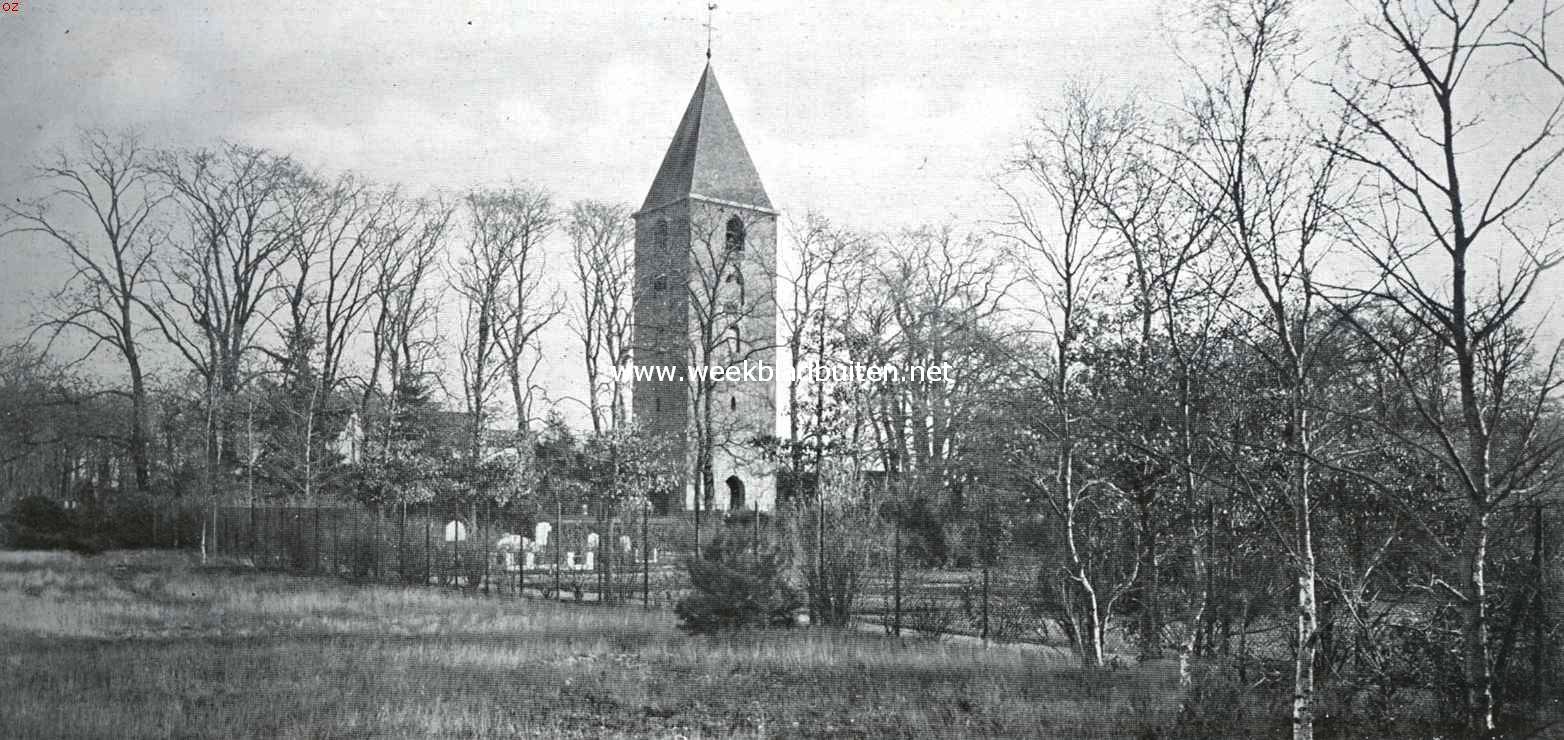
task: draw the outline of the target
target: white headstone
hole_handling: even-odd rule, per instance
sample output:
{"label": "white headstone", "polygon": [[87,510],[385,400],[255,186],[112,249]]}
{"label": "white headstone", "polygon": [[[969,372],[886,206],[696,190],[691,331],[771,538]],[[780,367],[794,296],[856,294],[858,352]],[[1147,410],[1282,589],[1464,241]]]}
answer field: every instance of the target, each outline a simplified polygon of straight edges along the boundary
{"label": "white headstone", "polygon": [[630,553],[632,550],[632,540],[630,536],[626,535],[621,535],[619,538],[619,542],[621,550],[626,553]]}
{"label": "white headstone", "polygon": [[597,549],[599,542],[599,535],[595,532],[589,532],[586,539],[586,548],[590,551]]}
{"label": "white headstone", "polygon": [[524,558],[523,565],[524,569],[531,570],[536,568],[536,557],[535,553],[531,551],[524,552]]}
{"label": "white headstone", "polygon": [[591,571],[595,569],[595,552],[590,550],[585,553],[585,558],[583,566],[583,569]]}
{"label": "white headstone", "polygon": [[576,561],[576,553],[573,551],[566,551],[565,568],[568,569],[573,570],[577,568]]}
{"label": "white headstone", "polygon": [[453,520],[445,524],[444,535],[445,542],[460,542],[467,540],[467,531],[465,525],[461,521]]}
{"label": "white headstone", "polygon": [[520,550],[523,545],[523,539],[519,534],[507,533],[496,542],[496,549],[504,552],[513,553]]}
{"label": "white headstone", "polygon": [[546,521],[540,521],[535,526],[535,532],[534,539],[539,547],[546,546],[552,529],[552,524]]}

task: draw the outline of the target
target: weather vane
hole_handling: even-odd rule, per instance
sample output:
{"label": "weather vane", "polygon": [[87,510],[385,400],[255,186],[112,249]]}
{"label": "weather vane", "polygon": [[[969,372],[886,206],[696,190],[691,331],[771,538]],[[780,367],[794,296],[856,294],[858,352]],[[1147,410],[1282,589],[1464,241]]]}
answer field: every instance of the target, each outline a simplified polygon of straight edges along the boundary
{"label": "weather vane", "polygon": [[707,31],[707,40],[706,57],[709,61],[712,56],[712,32],[713,28],[712,21],[712,16],[714,11],[717,7],[717,3],[708,3],[707,7],[708,11],[708,17],[707,21],[704,25]]}

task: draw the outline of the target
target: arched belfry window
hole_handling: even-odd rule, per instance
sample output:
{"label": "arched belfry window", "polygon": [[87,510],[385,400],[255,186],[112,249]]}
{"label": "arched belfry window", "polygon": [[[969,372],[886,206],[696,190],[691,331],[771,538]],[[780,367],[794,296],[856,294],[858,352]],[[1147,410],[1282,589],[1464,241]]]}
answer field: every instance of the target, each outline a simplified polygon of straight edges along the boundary
{"label": "arched belfry window", "polygon": [[654,237],[653,242],[655,248],[659,254],[665,254],[669,251],[670,245],[670,232],[668,220],[664,218],[658,220],[654,228]]}
{"label": "arched belfry window", "polygon": [[726,228],[726,249],[730,252],[742,252],[745,246],[746,230],[742,220],[737,216],[733,216],[728,220]]}

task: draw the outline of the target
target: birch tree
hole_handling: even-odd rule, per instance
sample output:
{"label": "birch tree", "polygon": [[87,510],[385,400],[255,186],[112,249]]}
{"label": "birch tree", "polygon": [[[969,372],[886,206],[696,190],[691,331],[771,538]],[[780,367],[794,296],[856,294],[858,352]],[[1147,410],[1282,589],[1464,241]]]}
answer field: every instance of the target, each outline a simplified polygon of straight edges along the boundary
{"label": "birch tree", "polygon": [[[1560,442],[1546,432],[1545,414],[1558,393],[1558,352],[1535,358],[1532,332],[1525,325],[1542,277],[1564,257],[1556,242],[1561,219],[1549,209],[1547,185],[1564,151],[1558,135],[1564,118],[1564,78],[1550,56],[1546,30],[1554,9],[1508,3],[1452,3],[1428,7],[1399,0],[1379,0],[1372,5],[1372,61],[1354,65],[1344,79],[1327,84],[1357,137],[1323,142],[1324,148],[1370,177],[1378,195],[1371,216],[1356,220],[1353,243],[1379,276],[1366,294],[1396,309],[1431,342],[1454,377],[1431,384],[1393,341],[1364,322],[1356,324],[1391,364],[1420,421],[1415,431],[1391,430],[1412,452],[1438,465],[1459,496],[1462,525],[1457,541],[1444,546],[1447,558],[1458,564],[1449,578],[1436,577],[1437,589],[1453,598],[1463,614],[1461,654],[1467,729],[1482,736],[1495,730],[1495,705],[1491,625],[1490,542],[1496,517],[1538,495],[1537,480],[1559,458]],[[1509,87],[1529,74],[1543,81],[1524,92]],[[1496,87],[1513,97],[1497,107],[1489,99]]]}

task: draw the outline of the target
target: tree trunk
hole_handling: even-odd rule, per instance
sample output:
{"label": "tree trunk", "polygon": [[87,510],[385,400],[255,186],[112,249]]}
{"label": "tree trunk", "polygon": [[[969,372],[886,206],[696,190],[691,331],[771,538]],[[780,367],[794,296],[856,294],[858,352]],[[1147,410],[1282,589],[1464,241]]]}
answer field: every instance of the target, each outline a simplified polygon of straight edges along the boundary
{"label": "tree trunk", "polygon": [[1483,511],[1474,516],[1468,524],[1466,534],[1466,557],[1463,566],[1467,601],[1464,606],[1465,620],[1463,654],[1463,669],[1466,686],[1467,722],[1469,731],[1476,737],[1485,737],[1494,730],[1492,680],[1488,638],[1488,623],[1485,567],[1489,524],[1489,514]]}
{"label": "tree trunk", "polygon": [[1306,407],[1306,378],[1296,377],[1292,394],[1292,410],[1289,428],[1290,444],[1294,449],[1295,478],[1293,483],[1296,509],[1295,522],[1297,557],[1297,609],[1294,692],[1292,716],[1294,740],[1312,740],[1314,735],[1313,712],[1315,685],[1314,668],[1319,623],[1316,596],[1316,566],[1312,540],[1312,514],[1310,457],[1312,453],[1311,420]]}
{"label": "tree trunk", "polygon": [[138,357],[132,351],[128,356],[132,386],[132,410],[129,449],[133,467],[137,491],[144,493],[150,491],[150,466],[145,429],[145,422],[147,403],[147,390]]}

